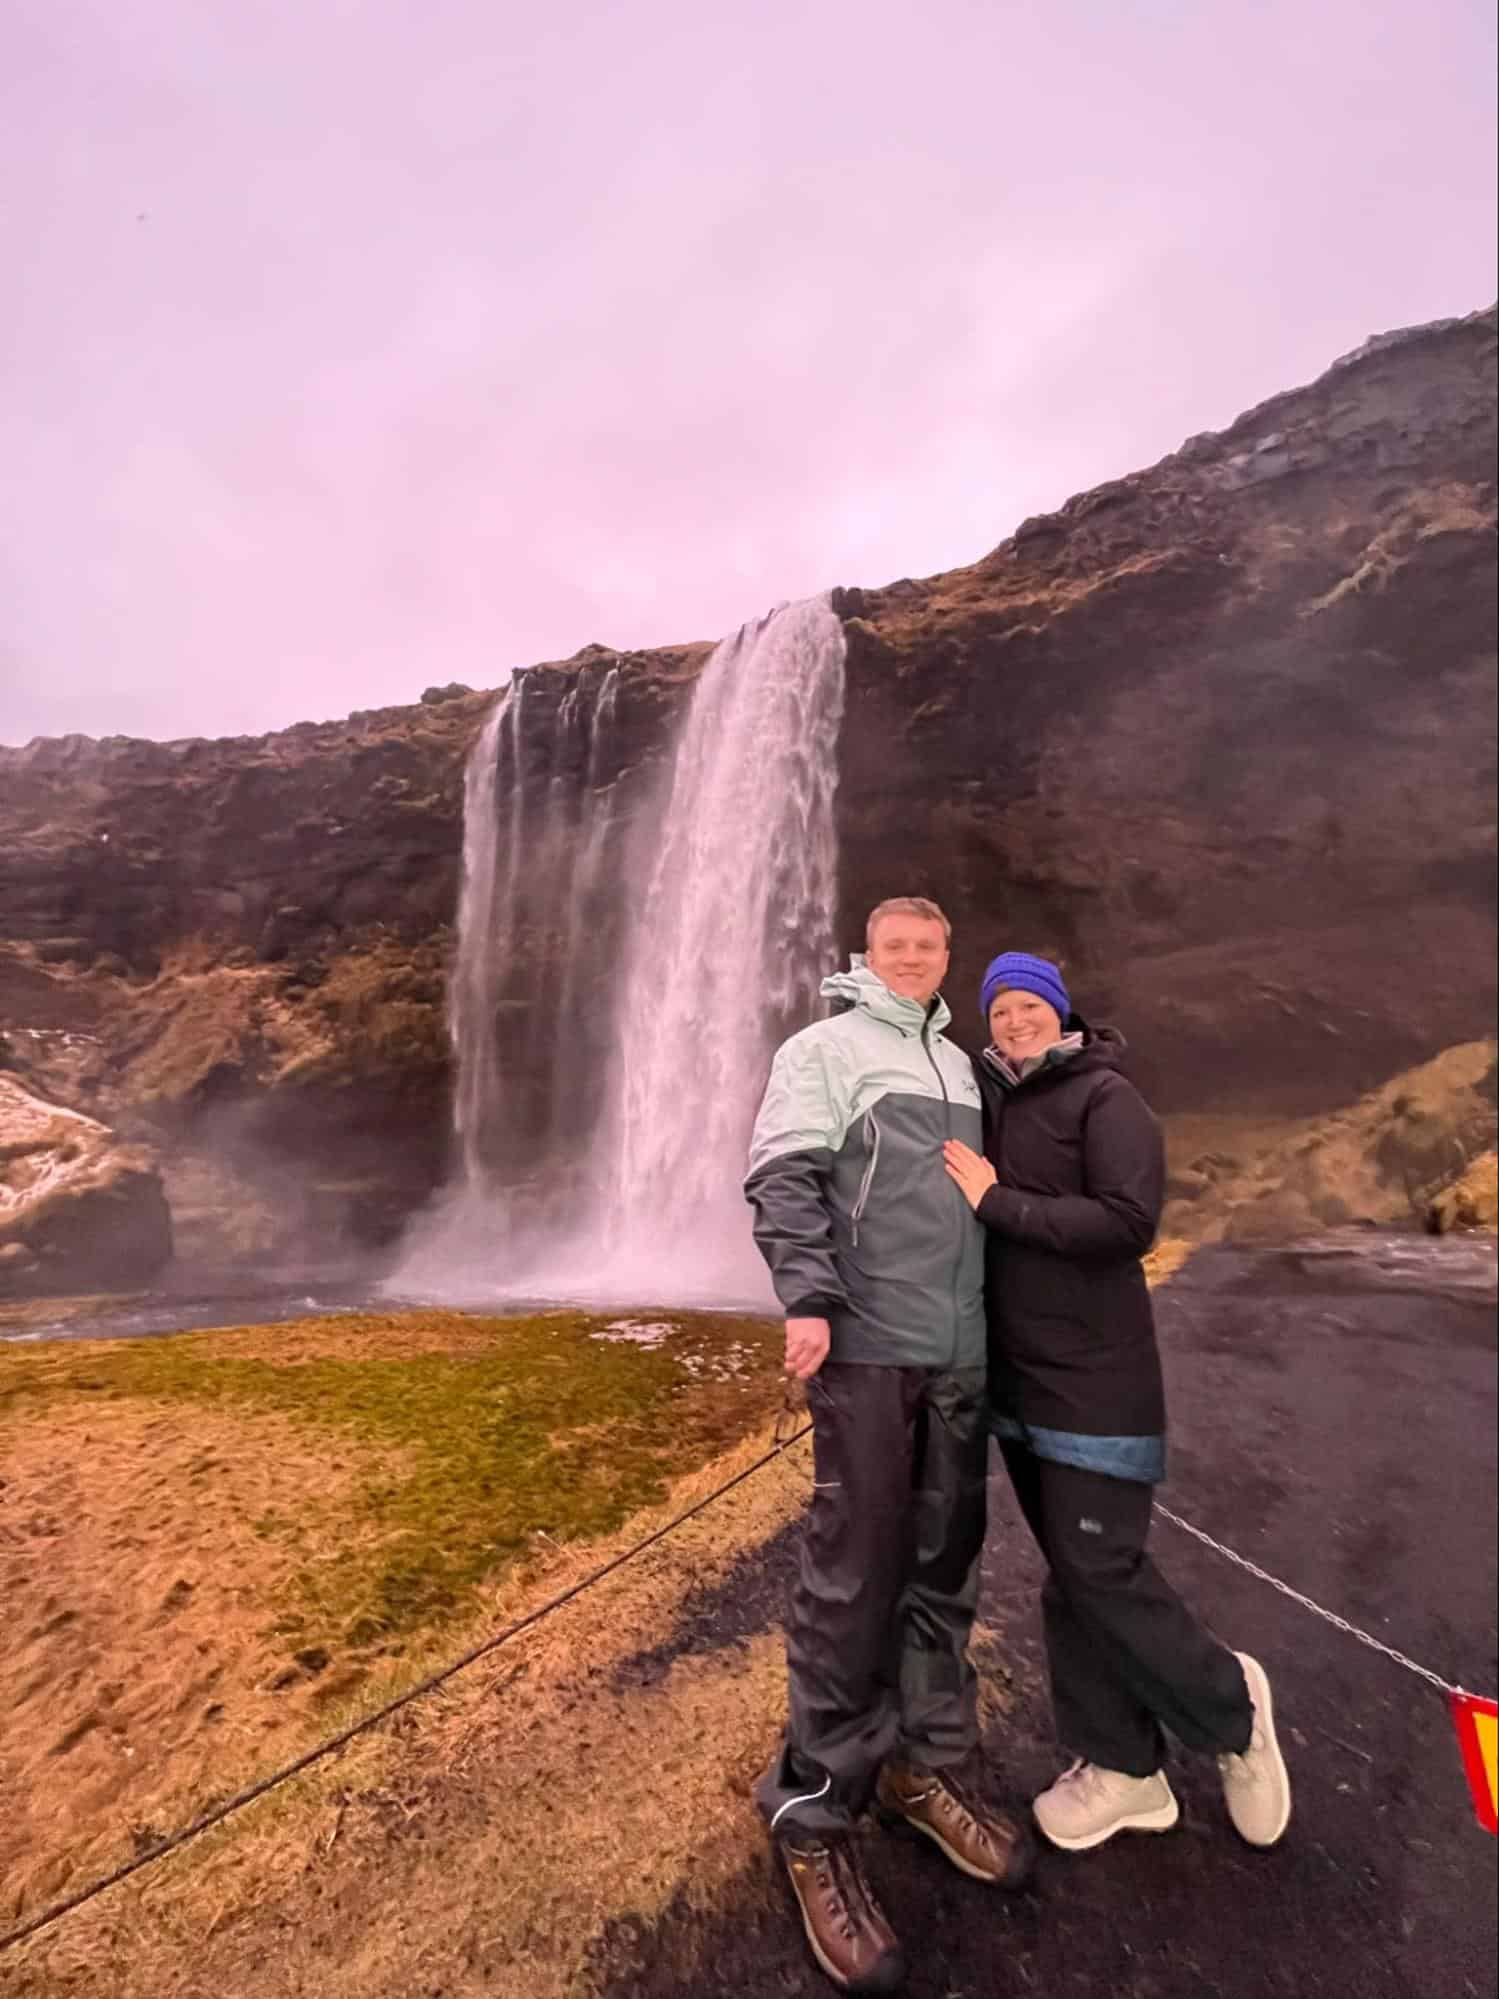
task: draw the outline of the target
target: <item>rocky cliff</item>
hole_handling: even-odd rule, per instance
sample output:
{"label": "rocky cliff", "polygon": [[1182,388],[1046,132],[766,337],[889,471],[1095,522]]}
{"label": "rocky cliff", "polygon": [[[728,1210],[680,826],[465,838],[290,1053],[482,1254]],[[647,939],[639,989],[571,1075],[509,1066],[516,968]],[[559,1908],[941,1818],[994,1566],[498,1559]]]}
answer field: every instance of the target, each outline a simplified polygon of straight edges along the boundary
{"label": "rocky cliff", "polygon": [[[183,1255],[215,1261],[329,1251],[387,1240],[444,1174],[451,1079],[444,997],[461,863],[464,763],[495,695],[449,687],[430,690],[421,703],[253,738],[162,743],[71,737],[0,750],[0,1063],[50,1099],[107,1117],[127,1142],[157,1149]],[[543,714],[601,660],[618,670],[605,779],[623,832],[654,779],[708,645],[690,645],[634,656],[590,645],[569,661],[526,669],[533,702]],[[531,778],[568,787],[583,773],[551,764]]]}
{"label": "rocky cliff", "polygon": [[[853,947],[867,905],[894,891],[936,894],[959,926],[952,991],[963,1028],[980,964],[995,949],[1018,944],[1060,956],[1084,1011],[1124,1024],[1142,1077],[1165,1109],[1318,1112],[1491,1027],[1494,1008],[1495,313],[1384,337],[1215,435],[1024,525],[983,560],[939,577],[834,593],[849,639],[849,697],[839,761],[843,932]],[[447,688],[416,704],[246,740],[158,744],[73,737],[0,752],[0,1054],[32,1087],[158,1145],[184,1246],[255,1256],[294,1237],[382,1239],[442,1173],[450,1080],[442,1007],[461,852],[462,769],[491,697]],[[527,672],[536,775],[566,801],[590,780],[606,803],[610,854],[623,856],[707,647],[630,654],[599,648]],[[544,722],[599,667],[617,669],[607,740],[589,774],[559,757]],[[556,986],[555,929],[521,939],[537,1004]]]}
{"label": "rocky cliff", "polygon": [[0,1299],[15,1293],[149,1281],[172,1257],[171,1216],[158,1173],[150,1159],[115,1142],[113,1134],[93,1119],[35,1097],[12,1076],[0,1074]]}
{"label": "rocky cliff", "polygon": [[1057,515],[1029,521],[981,563],[926,581],[840,594],[849,636],[850,701],[842,770],[846,910],[863,908],[891,883],[894,854],[913,855],[904,878],[941,897],[958,926],[953,988],[966,996],[991,950],[1019,944],[1063,959],[1083,1010],[1125,1023],[1142,1076],[1166,1110],[1217,1104],[1305,1112],[1354,1096],[1441,1047],[1490,1031],[1494,1007],[1495,767],[1495,312],[1372,342],[1312,385],[1253,410],[1222,435],[1196,438],[1158,466],[1075,499]]}

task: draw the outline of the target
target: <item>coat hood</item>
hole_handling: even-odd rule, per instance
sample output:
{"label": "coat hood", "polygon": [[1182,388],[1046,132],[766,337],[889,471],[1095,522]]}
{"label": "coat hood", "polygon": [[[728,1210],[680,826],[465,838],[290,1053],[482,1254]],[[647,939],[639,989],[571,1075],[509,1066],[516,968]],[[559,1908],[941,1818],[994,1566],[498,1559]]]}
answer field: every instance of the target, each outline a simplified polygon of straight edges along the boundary
{"label": "coat hood", "polygon": [[822,997],[860,1008],[904,1032],[920,1034],[925,1028],[940,1034],[952,1020],[951,1011],[939,992],[928,1006],[894,993],[867,965],[862,954],[852,954],[848,971],[833,974],[823,980],[820,990]]}

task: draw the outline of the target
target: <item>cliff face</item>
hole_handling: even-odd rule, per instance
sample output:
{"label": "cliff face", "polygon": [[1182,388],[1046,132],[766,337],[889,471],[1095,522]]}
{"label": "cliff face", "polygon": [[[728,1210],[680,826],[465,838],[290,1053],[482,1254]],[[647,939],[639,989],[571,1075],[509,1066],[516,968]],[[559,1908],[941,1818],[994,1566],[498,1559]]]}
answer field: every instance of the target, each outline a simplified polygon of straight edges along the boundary
{"label": "cliff face", "polygon": [[[444,1176],[452,1076],[444,1007],[462,855],[464,764],[495,696],[437,689],[421,703],[253,738],[165,743],[73,737],[0,752],[0,1063],[53,1099],[106,1116],[130,1142],[157,1150],[183,1255],[218,1260],[330,1252],[384,1241]],[[607,753],[597,777],[606,788],[621,852],[709,647],[692,645],[636,655],[590,646],[571,661],[528,668],[530,783],[569,796],[586,773],[551,754],[548,724],[582,676],[617,669]],[[549,935],[528,936],[538,994],[547,992]]]}
{"label": "cliff face", "polygon": [[[844,943],[857,949],[863,911],[891,892],[935,894],[958,926],[951,995],[966,1038],[978,1031],[972,995],[986,957],[1014,945],[1058,955],[1084,1012],[1124,1025],[1142,1078],[1166,1110],[1257,1107],[1300,1115],[1340,1103],[1446,1046],[1488,1032],[1494,1011],[1495,313],[1375,341],[1321,378],[1020,530],[976,565],[926,580],[834,593],[850,646],[839,794]],[[0,752],[0,1025],[10,1066],[43,1091],[159,1145],[183,1247],[255,1255],[295,1237],[381,1239],[442,1174],[450,1075],[443,1014],[462,845],[463,766],[492,697],[436,689],[423,703],[254,739],[163,744],[71,738]],[[624,655],[597,648],[527,673],[529,772],[571,815],[592,786],[623,902],[632,838],[707,647]],[[589,769],[566,749],[565,702],[614,670],[610,723]],[[560,936],[539,902],[522,948],[533,1004],[558,990]],[[581,1013],[607,973],[608,952],[593,938]]]}
{"label": "cliff face", "polygon": [[1075,499],[1057,515],[1029,521],[980,564],[926,581],[839,594],[849,640],[849,714],[841,772],[845,909],[851,915],[901,886],[936,895],[954,916],[960,1025],[988,955],[1015,946],[1059,957],[1083,1011],[1125,1023],[1140,1073],[1164,1109],[1252,1106],[1305,1112],[1351,1097],[1443,1046],[1488,1032],[1494,1012],[1495,557],[1495,313],[1384,340],[1153,468]]}
{"label": "cliff face", "polygon": [[[420,705],[366,712],[332,724],[303,724],[267,737],[156,743],[123,738],[40,739],[23,749],[0,749],[0,847],[8,855],[0,936],[30,945],[41,962],[152,976],[184,941],[208,940],[219,957],[242,950],[261,962],[283,962],[375,924],[404,939],[422,939],[452,919],[462,846],[462,765],[494,695],[435,689]],[[621,656],[623,689],[614,739],[616,765],[622,769],[659,753],[677,705],[676,680],[704,648]],[[577,665],[603,649],[591,648],[563,666],[529,669],[537,690],[558,701]]]}

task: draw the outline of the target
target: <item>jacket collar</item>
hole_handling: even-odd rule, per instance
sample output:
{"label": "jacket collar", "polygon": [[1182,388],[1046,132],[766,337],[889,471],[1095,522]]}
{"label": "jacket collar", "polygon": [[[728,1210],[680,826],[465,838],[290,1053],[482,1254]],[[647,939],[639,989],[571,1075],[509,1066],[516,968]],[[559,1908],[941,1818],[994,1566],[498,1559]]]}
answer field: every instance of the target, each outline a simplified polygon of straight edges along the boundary
{"label": "jacket collar", "polygon": [[832,974],[822,982],[821,996],[858,1008],[906,1033],[941,1032],[951,1021],[951,1011],[939,992],[927,1006],[892,992],[867,965],[861,953],[851,956],[849,971]]}
{"label": "jacket collar", "polygon": [[1026,1059],[1017,1068],[991,1044],[983,1052],[982,1061],[1008,1090],[1018,1089],[1038,1075],[1064,1066],[1073,1061],[1084,1051],[1086,1040],[1085,1031],[1075,1031],[1065,1035],[1040,1055]]}
{"label": "jacket collar", "polygon": [[1122,1032],[1108,1025],[1093,1028],[1075,1011],[1069,1018],[1074,1028],[1040,1057],[1025,1065],[1024,1072],[1018,1074],[991,1044],[978,1060],[979,1072],[1011,1091],[1048,1078],[1074,1066],[1086,1069],[1118,1069],[1127,1044]]}

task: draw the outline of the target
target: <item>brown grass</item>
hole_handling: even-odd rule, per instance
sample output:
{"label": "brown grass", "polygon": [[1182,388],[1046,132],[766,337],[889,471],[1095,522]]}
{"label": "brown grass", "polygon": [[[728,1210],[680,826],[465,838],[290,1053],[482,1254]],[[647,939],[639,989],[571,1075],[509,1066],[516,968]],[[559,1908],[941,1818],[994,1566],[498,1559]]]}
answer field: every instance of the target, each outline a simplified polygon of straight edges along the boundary
{"label": "brown grass", "polygon": [[185,1104],[216,1076],[235,1077],[254,1074],[266,1061],[268,1021],[267,1006],[275,982],[272,969],[261,965],[228,966],[194,949],[172,957],[155,981],[133,993],[124,1019],[115,1025],[116,1048],[128,1071],[130,1100],[144,1110]]}
{"label": "brown grass", "polygon": [[1305,606],[1301,615],[1309,618],[1329,611],[1352,596],[1383,592],[1422,545],[1445,534],[1482,535],[1493,528],[1494,508],[1476,489],[1453,481],[1414,493],[1398,516],[1371,540],[1353,569],[1328,591]]}
{"label": "brown grass", "polygon": [[0,1347],[0,1587],[15,1637],[0,1668],[0,1709],[10,1717],[0,1752],[0,1795],[25,1801],[0,1817],[0,1924],[122,1857],[325,1734],[332,1717],[419,1677],[425,1666],[460,1649],[454,1635],[512,1574],[518,1585],[572,1540],[594,1541],[763,1420],[780,1391],[762,1348],[778,1329],[727,1315],[669,1314],[667,1338],[653,1351],[590,1337],[598,1322],[567,1312],[504,1321],[420,1311],[136,1340]]}
{"label": "brown grass", "polygon": [[1460,1230],[1475,1230],[1493,1233],[1499,1230],[1499,1153],[1491,1151],[1474,1160],[1433,1198],[1427,1217],[1428,1226],[1435,1232],[1444,1233]]}
{"label": "brown grass", "polygon": [[[685,1587],[712,1583],[797,1515],[808,1487],[804,1444],[580,1600],[288,1793],[254,1807],[231,1827],[156,1865],[17,1952],[13,1994],[92,1993],[98,1966],[112,1965],[112,1993],[182,1999],[201,1994],[398,1995],[452,1987],[552,1999],[577,1992],[590,1940],[605,1919],[623,1908],[649,1920],[690,1880],[703,1899],[742,1867],[760,1840],[746,1787],[774,1744],[785,1688],[779,1640],[767,1635],[717,1654],[680,1660],[652,1685],[618,1687],[610,1674],[626,1658],[669,1639]],[[572,1551],[496,1589],[475,1631],[491,1630],[567,1584],[757,1457],[768,1440],[761,1434],[676,1487],[667,1502],[591,1549]]]}
{"label": "brown grass", "polygon": [[1193,1240],[1289,1238],[1355,1222],[1398,1228],[1422,1227],[1439,1192],[1494,1146],[1496,1044],[1493,1040],[1462,1044],[1401,1075],[1342,1110],[1309,1118],[1265,1120],[1200,1116],[1165,1121],[1176,1196],[1167,1206],[1167,1232]]}
{"label": "brown grass", "polygon": [[[655,1676],[618,1672],[641,1653],[672,1645],[686,1591],[719,1586],[800,1515],[809,1487],[810,1455],[802,1442],[655,1547],[328,1764],[64,1920],[11,1958],[7,1999],[235,1999],[409,1999],[416,1993],[501,1993],[505,1999],[589,1999],[591,1953],[612,1918],[649,1923],[677,1898],[708,1908],[730,1880],[750,1880],[764,1841],[747,1792],[782,1726],[786,1683],[779,1634],[765,1633],[705,1654],[679,1656]],[[452,1654],[566,1588],[755,1460],[770,1441],[761,1429],[674,1485],[662,1501],[591,1544],[550,1550],[485,1587],[480,1613],[444,1641]],[[1010,1695],[992,1632],[976,1630],[986,1724],[1002,1717]],[[1167,1240],[1154,1258],[1153,1282],[1181,1261],[1190,1246]]]}
{"label": "brown grass", "polygon": [[79,1873],[175,1820],[222,1787],[225,1772],[249,1769],[290,1738],[327,1697],[327,1686],[294,1665],[267,1629],[267,1608],[285,1592],[306,1548],[259,1534],[252,1522],[272,1509],[295,1514],[310,1490],[333,1508],[354,1489],[354,1472],[286,1419],[125,1402],[64,1411],[7,1437],[0,1535],[0,1590],[9,1629],[0,1661],[0,1792],[10,1803],[0,1822],[0,1872],[7,1908],[54,1895]]}

